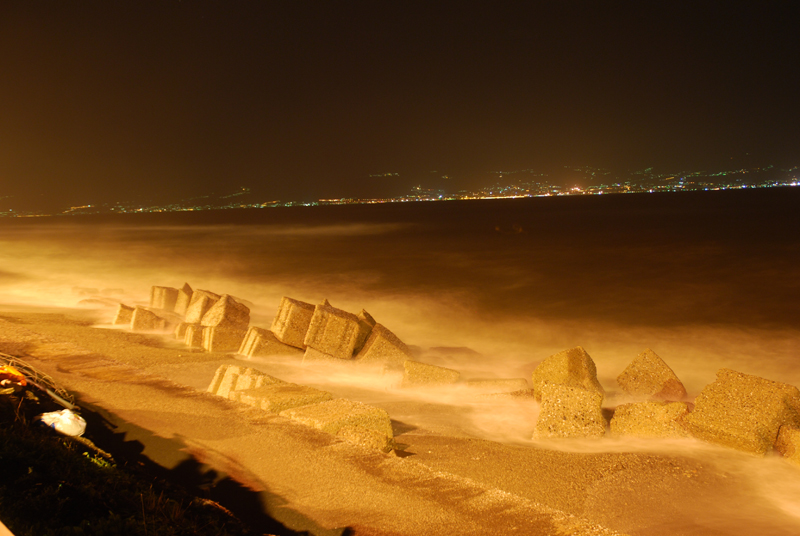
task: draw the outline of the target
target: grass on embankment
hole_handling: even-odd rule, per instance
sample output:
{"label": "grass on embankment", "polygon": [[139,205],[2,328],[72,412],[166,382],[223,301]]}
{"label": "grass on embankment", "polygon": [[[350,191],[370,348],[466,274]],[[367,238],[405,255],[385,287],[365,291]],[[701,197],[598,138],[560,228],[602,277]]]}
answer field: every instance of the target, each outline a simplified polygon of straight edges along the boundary
{"label": "grass on embankment", "polygon": [[119,467],[96,451],[36,423],[23,407],[31,404],[23,397],[0,395],[0,519],[16,536],[85,535],[99,536],[118,535],[142,535],[146,536],[175,535],[248,535],[255,534],[217,504],[193,496],[181,488],[127,468]]}

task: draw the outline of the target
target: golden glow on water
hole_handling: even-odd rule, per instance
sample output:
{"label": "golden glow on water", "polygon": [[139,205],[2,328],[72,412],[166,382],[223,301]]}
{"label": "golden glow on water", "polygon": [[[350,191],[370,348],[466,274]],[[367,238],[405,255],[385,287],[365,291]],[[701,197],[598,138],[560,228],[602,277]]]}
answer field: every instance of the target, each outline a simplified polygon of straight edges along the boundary
{"label": "golden glow on water", "polygon": [[[734,207],[732,219],[718,206],[700,206],[694,213],[681,206],[632,205],[605,212],[600,205],[536,205],[537,212],[502,205],[490,214],[469,212],[392,214],[383,221],[359,220],[205,224],[188,221],[142,225],[90,226],[40,221],[5,227],[0,238],[0,301],[74,307],[83,289],[122,289],[112,296],[130,304],[146,302],[152,285],[191,286],[241,297],[253,303],[251,324],[268,328],[283,295],[316,304],[326,297],[335,306],[355,313],[363,308],[408,344],[420,347],[468,347],[474,353],[428,354],[430,362],[459,370],[464,378],[527,378],[541,360],[561,350],[580,345],[593,357],[610,404],[614,400],[617,376],[640,351],[650,347],[672,367],[693,398],[724,367],[800,386],[800,362],[797,357],[800,326],[785,300],[797,297],[796,267],[800,248],[791,234],[765,234],[792,221],[791,215],[769,221],[770,208]],[[794,520],[800,500],[800,473],[776,457],[755,459],[690,440],[655,442],[615,439],[543,443],[530,440],[538,406],[510,401],[502,409],[469,399],[459,390],[397,394],[397,378],[372,376],[348,369],[317,371],[288,362],[257,361],[281,371],[277,376],[390,408],[392,417],[410,424],[521,445],[585,452],[667,452],[723,467]],[[426,403],[443,411],[425,414],[414,413],[401,399]],[[754,512],[734,512],[725,515],[754,516]]]}

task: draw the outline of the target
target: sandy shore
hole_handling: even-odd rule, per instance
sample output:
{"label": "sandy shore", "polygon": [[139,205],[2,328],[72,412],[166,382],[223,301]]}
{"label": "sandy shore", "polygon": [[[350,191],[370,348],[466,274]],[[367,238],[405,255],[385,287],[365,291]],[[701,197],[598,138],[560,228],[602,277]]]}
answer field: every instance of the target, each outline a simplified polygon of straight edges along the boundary
{"label": "sandy shore", "polygon": [[[656,446],[645,448],[611,441],[575,452],[581,445],[520,444],[490,440],[449,425],[443,406],[390,396],[381,403],[392,417],[397,442],[404,448],[397,456],[368,451],[313,429],[204,393],[218,365],[243,361],[232,355],[194,352],[156,336],[95,327],[106,320],[99,311],[30,309],[0,305],[0,351],[22,357],[74,393],[90,424],[86,436],[95,437],[98,445],[159,466],[167,476],[196,485],[213,498],[267,532],[307,531],[313,534],[399,535],[434,534],[737,535],[742,534],[787,535],[800,533],[800,521],[785,505],[798,498],[775,489],[766,494],[758,479],[747,471],[774,470],[800,479],[800,472],[777,458],[759,459],[708,447]],[[279,376],[280,367],[260,362],[257,367]],[[414,414],[420,418],[410,422],[401,416]]]}

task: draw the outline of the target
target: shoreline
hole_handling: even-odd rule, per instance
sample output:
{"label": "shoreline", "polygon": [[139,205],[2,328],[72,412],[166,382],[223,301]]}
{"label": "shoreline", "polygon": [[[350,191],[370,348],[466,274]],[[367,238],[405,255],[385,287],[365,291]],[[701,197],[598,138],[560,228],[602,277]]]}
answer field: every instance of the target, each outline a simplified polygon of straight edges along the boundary
{"label": "shoreline", "polygon": [[[0,351],[20,356],[39,367],[76,395],[78,406],[94,408],[130,446],[141,446],[140,454],[169,473],[192,466],[194,476],[215,474],[208,491],[225,495],[225,487],[248,490],[247,496],[260,502],[262,511],[292,529],[327,535],[348,526],[351,534],[426,534],[435,526],[442,531],[466,534],[515,533],[546,534],[555,527],[570,527],[574,534],[674,535],[679,534],[740,534],[745,521],[749,533],[790,534],[800,526],[800,521],[764,495],[751,475],[741,473],[741,468],[775,467],[779,459],[754,460],[742,454],[709,448],[642,451],[616,446],[620,451],[569,452],[544,445],[516,445],[423,427],[393,420],[396,440],[405,446],[401,458],[367,451],[276,416],[265,414],[202,392],[220,364],[251,362],[230,356],[169,347],[157,338],[117,329],[96,329],[97,312],[80,309],[60,310],[0,306]],[[426,411],[424,402],[401,401],[416,412]]]}

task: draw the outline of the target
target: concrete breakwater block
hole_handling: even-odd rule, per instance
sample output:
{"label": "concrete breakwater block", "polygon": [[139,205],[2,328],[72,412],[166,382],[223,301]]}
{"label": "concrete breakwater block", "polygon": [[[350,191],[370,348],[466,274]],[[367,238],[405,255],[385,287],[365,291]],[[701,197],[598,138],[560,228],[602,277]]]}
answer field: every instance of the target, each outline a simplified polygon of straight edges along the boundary
{"label": "concrete breakwater block", "polygon": [[689,411],[688,403],[682,402],[666,402],[647,401],[643,402],[626,404],[617,407],[610,422],[610,431],[613,436],[631,436],[645,438],[674,438],[689,437],[689,433],[685,430],[680,421]]}
{"label": "concrete breakwater block", "polygon": [[267,385],[281,383],[286,383],[279,379],[254,369],[237,365],[222,365],[217,370],[207,390],[210,394],[215,394],[224,398],[230,398],[230,393],[237,391],[255,388]]}
{"label": "concrete breakwater block", "polygon": [[284,382],[279,383],[265,384],[251,389],[237,390],[229,395],[229,398],[275,414],[294,408],[310,405],[315,405],[333,399],[333,394],[307,386]]}
{"label": "concrete breakwater block", "polygon": [[460,378],[460,372],[455,370],[410,360],[404,361],[404,373],[402,383],[403,387],[425,386],[455,384]]}
{"label": "concrete breakwater block", "polygon": [[312,405],[281,411],[281,415],[303,424],[340,437],[345,440],[370,448],[374,448],[388,452],[393,446],[393,432],[389,415],[385,410],[359,402],[339,398]]}
{"label": "concrete breakwater block", "polygon": [[[181,341],[185,339],[186,330],[191,325],[185,322],[181,322],[176,325],[174,331],[173,329],[173,334],[176,339]],[[199,324],[194,324],[197,325]]]}
{"label": "concrete breakwater block", "polygon": [[352,359],[361,328],[358,316],[332,306],[326,299],[320,304],[316,306],[313,314],[304,341],[304,345],[341,359]]}
{"label": "concrete breakwater block", "polygon": [[258,357],[274,355],[298,355],[302,353],[298,348],[286,344],[278,340],[276,336],[269,330],[251,325],[246,333],[238,351],[239,354],[249,357]]}
{"label": "concrete breakwater block", "polygon": [[358,354],[361,350],[369,337],[374,327],[377,323],[375,320],[366,310],[362,309],[357,316],[359,323],[359,328],[353,352],[353,355]]}
{"label": "concrete breakwater block", "polygon": [[581,346],[562,351],[547,358],[538,365],[532,374],[532,384],[537,400],[541,400],[540,389],[545,383],[558,384],[586,389],[598,393],[604,398],[605,392],[597,378],[596,367],[591,357]]}
{"label": "concrete breakwater block", "polygon": [[162,309],[172,311],[174,311],[175,305],[178,295],[178,289],[172,287],[156,286],[151,287],[149,306],[153,308]]}
{"label": "concrete breakwater block", "polygon": [[276,338],[283,343],[304,350],[306,346],[304,342],[315,308],[313,304],[304,302],[283,296],[277,314],[273,321],[270,329],[274,333]]}
{"label": "concrete breakwater block", "polygon": [[373,327],[364,345],[355,358],[360,364],[377,365],[393,365],[399,368],[406,361],[413,357],[409,347],[392,332],[380,323],[376,323]]}
{"label": "concrete breakwater block", "polygon": [[328,363],[339,366],[346,365],[352,365],[355,361],[342,359],[325,353],[311,347],[307,347],[303,355],[302,362],[304,365],[318,363]]}
{"label": "concrete breakwater block", "polygon": [[234,327],[216,326],[202,327],[202,348],[209,352],[238,352],[247,331]]}
{"label": "concrete breakwater block", "polygon": [[134,307],[128,306],[124,304],[120,303],[114,319],[111,324],[118,325],[131,325],[134,309]]}
{"label": "concrete breakwater block", "polygon": [[192,297],[186,311],[184,319],[188,323],[197,324],[201,323],[203,317],[208,310],[220,299],[220,295],[204,290],[197,290],[193,292]]}
{"label": "concrete breakwater block", "polygon": [[775,445],[776,450],[782,454],[786,459],[796,465],[800,466],[800,428],[789,425],[785,425],[780,428]]}
{"label": "concrete breakwater block", "polygon": [[528,389],[528,382],[523,378],[512,378],[510,379],[475,379],[467,380],[463,385],[470,390],[478,394],[496,394],[518,392]]}
{"label": "concrete breakwater block", "polygon": [[175,304],[174,308],[174,312],[179,315],[185,316],[187,310],[191,300],[193,294],[193,290],[189,284],[185,283],[181,289],[178,289],[178,293]]}
{"label": "concrete breakwater block", "polygon": [[637,356],[624,370],[617,378],[617,382],[623,391],[632,397],[641,399],[652,398],[674,401],[683,400],[687,394],[684,386],[670,367],[654,352],[648,348]]}
{"label": "concrete breakwater block", "polygon": [[545,382],[540,384],[537,392],[541,400],[540,412],[534,433],[533,439],[548,438],[600,438],[605,434],[606,422],[601,409],[603,395],[592,389],[588,390],[581,387],[574,387],[558,383]]}
{"label": "concrete breakwater block", "polygon": [[204,328],[198,323],[186,324],[183,341],[185,345],[191,348],[199,348],[203,346],[203,332]]}
{"label": "concrete breakwater block", "polygon": [[246,331],[250,321],[250,309],[245,305],[237,301],[231,296],[226,294],[221,296],[208,310],[203,316],[200,323],[205,327],[215,327]]}
{"label": "concrete breakwater block", "polygon": [[166,329],[167,325],[166,319],[147,309],[141,306],[136,306],[131,316],[131,330],[136,331],[162,331]]}
{"label": "concrete breakwater block", "polygon": [[706,386],[696,399],[694,410],[683,419],[683,424],[696,438],[758,455],[763,455],[775,445],[781,425],[800,427],[800,392],[796,387],[723,368],[718,371],[716,381]]}

